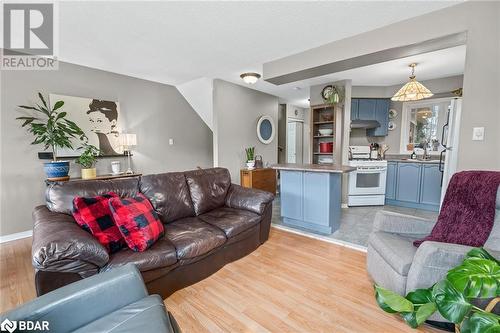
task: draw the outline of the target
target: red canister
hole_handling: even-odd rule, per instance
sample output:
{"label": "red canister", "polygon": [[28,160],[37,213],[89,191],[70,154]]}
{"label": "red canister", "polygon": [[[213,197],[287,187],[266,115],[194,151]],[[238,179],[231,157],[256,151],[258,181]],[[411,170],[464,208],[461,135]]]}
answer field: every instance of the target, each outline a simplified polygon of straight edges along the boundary
{"label": "red canister", "polygon": [[333,151],[333,142],[321,142],[319,145],[319,149],[320,153],[332,153]]}

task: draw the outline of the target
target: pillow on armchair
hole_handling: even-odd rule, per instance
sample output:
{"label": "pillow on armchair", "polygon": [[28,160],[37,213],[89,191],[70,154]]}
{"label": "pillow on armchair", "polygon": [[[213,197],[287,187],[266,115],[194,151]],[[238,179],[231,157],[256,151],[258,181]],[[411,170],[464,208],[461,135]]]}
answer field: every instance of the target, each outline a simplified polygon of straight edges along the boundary
{"label": "pillow on armchair", "polygon": [[126,243],[130,249],[136,252],[140,252],[144,251],[153,245],[156,240],[163,236],[164,232],[164,228],[157,214],[148,199],[141,193],[136,196],[126,198],[114,197],[109,200],[109,206],[113,215],[113,218]]}

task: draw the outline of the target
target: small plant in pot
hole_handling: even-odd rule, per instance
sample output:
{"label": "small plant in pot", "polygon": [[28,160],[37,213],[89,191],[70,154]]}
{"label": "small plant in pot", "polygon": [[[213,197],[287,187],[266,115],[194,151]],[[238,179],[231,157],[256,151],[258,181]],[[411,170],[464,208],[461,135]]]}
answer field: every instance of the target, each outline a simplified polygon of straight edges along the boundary
{"label": "small plant in pot", "polygon": [[81,155],[74,161],[82,167],[81,171],[82,179],[89,179],[96,178],[96,171],[95,164],[97,163],[97,159],[100,154],[100,150],[96,147],[92,145],[85,144],[83,147],[83,151]]}
{"label": "small plant in pot", "polygon": [[67,113],[59,110],[65,103],[62,101],[57,101],[52,108],[49,107],[42,94],[38,93],[41,104],[36,104],[36,106],[30,106],[20,105],[19,107],[25,109],[34,111],[32,116],[23,116],[15,118],[22,121],[22,127],[27,127],[29,133],[33,134],[35,139],[30,143],[34,145],[40,144],[44,146],[44,150],[51,149],[53,154],[53,161],[44,164],[44,169],[49,180],[65,180],[69,179],[69,161],[57,161],[57,148],[66,148],[73,149],[71,139],[78,139],[82,142],[86,137],[83,131],[72,121],[67,118]]}
{"label": "small plant in pot", "polygon": [[255,154],[254,156],[255,151],[255,147],[250,147],[245,149],[247,160],[246,164],[248,169],[254,169],[255,167]]}

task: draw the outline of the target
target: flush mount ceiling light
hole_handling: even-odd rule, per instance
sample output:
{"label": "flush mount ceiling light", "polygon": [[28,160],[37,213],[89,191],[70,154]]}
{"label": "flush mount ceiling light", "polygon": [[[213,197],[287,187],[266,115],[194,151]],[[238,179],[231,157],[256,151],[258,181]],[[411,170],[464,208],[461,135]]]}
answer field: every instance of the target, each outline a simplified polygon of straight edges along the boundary
{"label": "flush mount ceiling light", "polygon": [[396,93],[390,100],[397,101],[414,101],[424,99],[433,96],[433,93],[427,88],[415,79],[414,71],[415,72],[416,63],[413,63],[408,66],[412,69],[411,72],[410,81],[407,83],[399,90]]}
{"label": "flush mount ceiling light", "polygon": [[248,84],[255,84],[261,76],[260,74],[252,72],[247,72],[249,73],[244,73],[240,75],[244,82]]}

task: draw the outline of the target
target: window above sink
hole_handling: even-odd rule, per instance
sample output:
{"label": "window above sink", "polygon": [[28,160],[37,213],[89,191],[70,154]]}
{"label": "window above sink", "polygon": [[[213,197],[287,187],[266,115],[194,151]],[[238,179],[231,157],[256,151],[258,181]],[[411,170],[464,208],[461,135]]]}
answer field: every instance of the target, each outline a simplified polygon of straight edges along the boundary
{"label": "window above sink", "polygon": [[401,154],[411,154],[414,150],[418,154],[423,152],[424,146],[427,147],[428,154],[433,155],[439,155],[444,148],[441,144],[443,133],[443,127],[447,122],[448,114],[451,103],[451,98],[440,98],[438,99],[430,99],[403,103],[401,128],[400,151]]}

